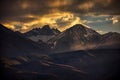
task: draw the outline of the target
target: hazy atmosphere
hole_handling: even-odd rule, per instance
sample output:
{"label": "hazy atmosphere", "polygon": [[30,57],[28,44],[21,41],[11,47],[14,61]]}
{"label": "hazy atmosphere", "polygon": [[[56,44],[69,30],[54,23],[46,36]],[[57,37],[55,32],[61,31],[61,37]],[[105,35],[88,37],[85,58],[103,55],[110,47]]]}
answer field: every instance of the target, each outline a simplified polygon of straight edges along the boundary
{"label": "hazy atmosphere", "polygon": [[0,0],[0,71],[1,75],[0,76],[1,80],[120,80],[120,22],[120,0]]}

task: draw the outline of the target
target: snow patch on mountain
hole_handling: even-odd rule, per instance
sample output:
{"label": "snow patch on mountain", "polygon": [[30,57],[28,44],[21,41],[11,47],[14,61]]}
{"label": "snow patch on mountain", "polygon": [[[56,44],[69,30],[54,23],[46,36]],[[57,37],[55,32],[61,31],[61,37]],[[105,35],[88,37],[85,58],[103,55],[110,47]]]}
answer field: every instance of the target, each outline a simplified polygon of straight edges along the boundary
{"label": "snow patch on mountain", "polygon": [[38,42],[39,40],[43,40],[41,41],[46,42],[50,39],[54,37],[54,35],[36,35],[38,36],[33,36],[27,37],[33,41]]}

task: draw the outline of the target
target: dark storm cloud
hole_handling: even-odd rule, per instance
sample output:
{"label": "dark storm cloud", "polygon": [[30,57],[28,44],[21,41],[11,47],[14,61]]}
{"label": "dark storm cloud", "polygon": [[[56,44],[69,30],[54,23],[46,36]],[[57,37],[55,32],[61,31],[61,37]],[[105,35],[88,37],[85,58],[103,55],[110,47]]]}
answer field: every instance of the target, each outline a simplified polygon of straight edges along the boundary
{"label": "dark storm cloud", "polygon": [[79,15],[97,14],[100,15],[109,14],[107,15],[112,14],[113,15],[118,15],[116,14],[120,15],[120,11],[119,10],[120,6],[119,3],[120,1],[118,0],[1,0],[0,3],[0,22],[18,21],[23,22],[28,22],[33,20],[36,18],[27,18],[21,17],[25,15],[41,16],[46,15],[51,13],[55,13],[60,11],[65,12],[69,12]]}
{"label": "dark storm cloud", "polygon": [[[5,22],[9,20],[12,20],[17,21],[15,20],[19,21],[17,20],[25,22],[24,21],[24,19],[21,19],[21,16],[28,15],[28,14],[32,15],[36,15],[34,16],[38,15],[42,16],[43,15],[49,13],[50,9],[51,11],[50,7],[47,6],[46,1],[42,0],[4,0],[0,2],[0,18],[1,16],[0,21],[4,21]],[[30,18],[31,21],[33,19]],[[27,19],[28,20],[29,22],[29,19]]]}

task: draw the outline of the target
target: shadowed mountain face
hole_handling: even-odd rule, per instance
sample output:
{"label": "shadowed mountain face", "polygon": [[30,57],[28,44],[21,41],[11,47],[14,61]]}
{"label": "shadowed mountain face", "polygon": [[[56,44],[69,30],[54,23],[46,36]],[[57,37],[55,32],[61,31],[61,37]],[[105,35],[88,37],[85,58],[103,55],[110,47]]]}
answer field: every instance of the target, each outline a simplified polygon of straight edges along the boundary
{"label": "shadowed mountain face", "polygon": [[100,41],[101,35],[99,34],[95,31],[80,24],[77,24],[70,28],[65,31],[57,36],[49,40],[48,43],[51,44],[51,43],[54,44],[53,47],[57,52],[57,50],[60,51],[65,51],[74,50],[78,50],[89,49],[94,48],[97,46],[95,45],[98,41],[99,39]]}
{"label": "shadowed mountain face", "polygon": [[104,48],[116,48],[120,46],[120,41],[119,43],[120,38],[120,34],[119,33],[115,33],[113,32],[107,33],[102,35],[98,33],[94,30],[82,24],[77,24],[68,29],[60,33],[59,30],[55,29],[52,29],[48,26],[50,25],[46,25],[42,28],[40,28],[34,29],[28,32],[23,34],[24,35],[28,38],[34,41],[35,42],[39,43],[39,41],[43,41],[49,45],[50,45],[52,50],[55,52],[64,52],[68,51],[83,50],[89,49]]}
{"label": "shadowed mountain face", "polygon": [[[0,38],[1,39],[0,46],[0,55],[1,53],[0,60],[0,70],[2,74],[3,79],[2,80],[37,80],[66,80],[66,79],[70,80],[81,79],[84,74],[79,70],[75,68],[72,66],[63,64],[55,63],[49,61],[50,56],[45,53],[50,53],[49,47],[44,43],[42,41],[38,44],[24,37],[24,36],[20,34],[22,33],[14,32],[6,28],[2,25],[0,25],[0,33],[3,35]],[[71,79],[67,76],[73,76]]]}
{"label": "shadowed mountain face", "polygon": [[50,55],[51,59],[52,59],[51,61],[55,63],[65,64],[73,66],[82,71],[85,71],[83,72],[87,75],[82,79],[79,80],[119,80],[120,78],[119,73],[120,75],[120,62],[119,64],[120,58],[120,50],[118,49],[95,49],[97,50],[93,50],[79,51],[67,52],[54,54]]}
{"label": "shadowed mountain face", "polygon": [[[51,45],[51,46],[55,52],[63,52],[68,51],[83,50],[90,49],[103,48],[107,48],[108,46],[108,48],[114,45],[114,47],[120,45],[120,34],[118,33],[109,33],[102,35],[101,35],[95,31],[90,28],[88,28],[85,26],[81,24],[77,24],[72,27],[68,29],[56,36],[49,40],[48,39],[48,44]],[[116,38],[117,36],[117,40]]]}
{"label": "shadowed mountain face", "polygon": [[[55,37],[48,41],[50,44],[50,42],[54,44],[53,49],[58,51],[60,47],[60,49],[67,50],[71,49],[71,45],[72,46],[76,47],[72,44],[83,46],[81,47],[88,45],[88,47],[92,44],[97,44],[97,48],[93,46],[92,45],[92,50],[87,50],[85,46],[85,50],[57,53],[55,53],[51,52],[50,48],[47,44],[40,40],[39,39],[39,43],[34,42],[29,39],[25,38],[26,37],[22,34],[18,32],[14,32],[6,28],[2,25],[0,25],[0,34],[2,34],[2,36],[0,36],[0,55],[1,53],[0,60],[0,70],[2,74],[0,78],[4,78],[0,80],[120,80],[120,76],[119,75],[120,71],[119,67],[120,67],[120,53],[119,49],[115,49],[116,45],[119,45],[120,38],[118,33],[109,33],[102,35],[98,34],[98,33],[91,29],[78,24],[55,36]],[[109,46],[107,44],[110,42]],[[78,48],[81,49],[81,48],[82,47]],[[52,53],[50,54],[47,53]]]}
{"label": "shadowed mountain face", "polygon": [[44,42],[48,41],[50,39],[56,35],[60,33],[61,32],[57,29],[53,29],[55,28],[51,29],[49,25],[46,25],[41,28],[37,28],[33,29],[30,31],[23,34],[23,35],[32,40],[36,42],[39,42],[37,41],[42,40]]}
{"label": "shadowed mountain face", "polygon": [[54,35],[60,33],[60,31],[56,29],[53,28],[52,30],[49,25],[46,25],[41,28],[37,28],[33,29],[32,30],[25,33],[24,34],[24,35],[29,36],[35,35],[33,36],[40,35]]}
{"label": "shadowed mountain face", "polygon": [[0,34],[2,34],[2,36],[0,38],[1,42],[0,40],[0,48],[1,48],[0,52],[2,55],[6,55],[7,54],[11,56],[22,55],[26,55],[30,54],[28,55],[34,54],[47,53],[47,49],[48,50],[50,51],[50,47],[45,43],[41,42],[43,41],[39,42],[39,44],[32,41],[26,38],[21,34],[17,32],[14,32],[8,29],[1,25],[0,26]]}
{"label": "shadowed mountain face", "polygon": [[103,35],[102,35],[98,48],[119,48],[120,46],[120,33],[114,32],[110,32],[108,33],[107,33]]}
{"label": "shadowed mountain face", "polygon": [[[79,51],[76,51],[64,53],[51,54],[47,56],[39,56],[41,57],[34,56],[25,56],[13,58],[8,58],[6,57],[2,58],[1,71],[3,71],[3,73],[5,80],[43,80],[119,80],[120,78],[119,74],[120,70],[119,68],[120,66],[120,62],[119,64],[120,58],[119,49],[102,49],[100,50]],[[2,80],[4,80],[3,78]]]}

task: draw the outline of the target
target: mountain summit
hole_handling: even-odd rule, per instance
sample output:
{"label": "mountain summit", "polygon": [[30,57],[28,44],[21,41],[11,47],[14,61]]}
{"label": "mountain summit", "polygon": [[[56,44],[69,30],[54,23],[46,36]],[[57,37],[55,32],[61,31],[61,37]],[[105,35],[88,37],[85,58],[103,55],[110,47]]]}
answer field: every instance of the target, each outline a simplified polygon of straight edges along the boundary
{"label": "mountain summit", "polygon": [[24,34],[24,35],[29,36],[44,35],[54,35],[60,33],[60,31],[56,29],[51,29],[49,25],[45,25],[41,28],[36,28],[29,31],[25,33]]}
{"label": "mountain summit", "polygon": [[110,32],[102,35],[98,33],[94,30],[82,24],[77,24],[73,26],[63,32],[49,40],[48,43],[55,52],[63,52],[67,51],[82,50],[94,49],[99,48],[118,48],[120,45],[120,34],[115,32]]}
{"label": "mountain summit", "polygon": [[57,29],[52,28],[51,29],[49,25],[45,25],[41,28],[37,28],[33,29],[30,31],[23,34],[24,36],[36,42],[39,42],[37,41],[42,40],[44,42],[48,41],[50,39],[56,35],[60,33],[61,32]]}
{"label": "mountain summit", "polygon": [[48,41],[48,45],[49,43],[52,47],[53,48],[58,51],[66,51],[73,50],[86,49],[90,49],[94,47],[96,47],[96,45],[95,45],[98,41],[99,40],[100,40],[101,35],[95,31],[90,28],[88,28],[85,26],[81,24],[77,24],[75,25],[70,28],[66,30],[60,34],[53,38]]}
{"label": "mountain summit", "polygon": [[105,48],[119,48],[120,46],[120,33],[114,32],[108,32],[108,33],[101,35],[101,39],[98,47]]}

